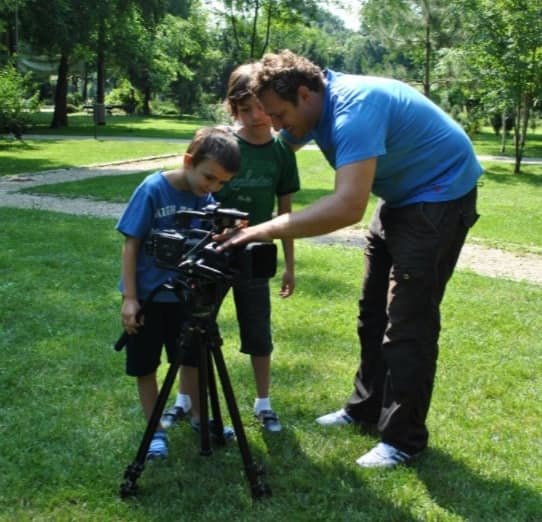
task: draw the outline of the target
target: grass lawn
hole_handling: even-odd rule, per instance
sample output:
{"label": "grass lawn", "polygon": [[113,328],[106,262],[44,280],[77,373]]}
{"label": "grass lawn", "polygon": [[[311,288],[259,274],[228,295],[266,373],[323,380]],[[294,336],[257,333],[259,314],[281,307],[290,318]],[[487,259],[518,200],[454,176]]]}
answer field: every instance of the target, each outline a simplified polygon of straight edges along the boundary
{"label": "grass lawn", "polygon": [[69,168],[108,163],[123,160],[163,155],[176,154],[185,149],[185,145],[173,142],[151,141],[123,141],[101,140],[68,140],[64,139],[52,140],[34,140],[28,139],[23,142],[0,140],[0,177],[14,174],[31,173],[57,169]]}
{"label": "grass lawn", "polygon": [[[72,114],[68,116],[68,127],[64,129],[50,129],[49,125],[53,114],[42,112],[34,116],[34,124],[30,132],[36,134],[49,134],[82,135],[92,136],[96,132],[98,136],[135,136],[156,137],[169,139],[174,138],[183,138],[190,139],[197,127],[213,123],[205,120],[185,116],[181,118],[172,116],[133,116],[115,115],[106,117],[106,125],[94,127],[92,115],[81,113]],[[480,154],[501,155],[501,138],[495,135],[491,127],[486,126],[473,138],[477,152]],[[542,157],[542,130],[539,128],[529,132],[525,150],[525,157]],[[514,147],[513,138],[509,137],[506,141],[505,155],[514,156]]]}
{"label": "grass lawn", "polygon": [[[124,355],[111,349],[120,332],[120,302],[116,286],[120,268],[121,239],[111,220],[0,207],[2,247],[0,254],[0,406],[0,492],[0,521],[70,521],[227,520],[260,521],[478,521],[531,522],[542,520],[542,408],[538,392],[542,388],[541,287],[457,272],[451,281],[442,307],[443,323],[439,369],[428,422],[431,433],[430,448],[413,466],[384,471],[358,469],[353,461],[376,442],[352,428],[325,430],[314,424],[315,417],[339,407],[349,394],[359,355],[355,327],[362,258],[359,250],[337,246],[316,246],[308,240],[297,241],[297,292],[288,300],[278,298],[278,280],[273,282],[272,302],[275,351],[273,367],[273,401],[286,429],[279,434],[264,434],[251,418],[254,384],[247,357],[237,352],[237,327],[231,299],[227,298],[219,317],[226,359],[254,459],[265,466],[273,497],[253,504],[236,443],[217,449],[210,458],[198,455],[198,436],[185,424],[170,431],[170,459],[147,465],[138,482],[140,490],[136,498],[124,502],[117,496],[124,470],[133,460],[145,427],[133,380],[124,375]],[[542,166],[525,166],[521,176],[513,176],[511,165],[488,162],[479,189],[480,220],[472,231],[471,240],[507,249],[540,252],[542,241],[539,204]],[[0,142],[0,175],[92,164],[184,150],[184,144],[101,140],[28,140],[23,144],[4,140]],[[106,177],[31,189],[71,197],[83,196],[124,202],[145,174]],[[319,152],[307,150],[298,154],[303,189],[295,198],[296,210],[333,190],[333,173]],[[155,132],[157,137],[184,137],[178,121],[154,118],[147,122],[112,121],[100,131],[121,135],[132,125],[133,134]],[[80,116],[66,133],[88,132],[88,116]],[[480,153],[498,153],[489,134],[480,143]],[[537,144],[531,156],[542,156]]]}
{"label": "grass lawn", "polygon": [[279,300],[277,280],[272,284],[275,346],[273,400],[286,428],[281,434],[263,434],[251,418],[254,385],[247,357],[237,352],[237,331],[231,299],[227,300],[219,316],[226,359],[254,458],[265,465],[272,498],[252,503],[236,444],[216,450],[210,458],[198,455],[198,437],[184,424],[170,432],[170,459],[148,465],[140,476],[138,497],[122,502],[117,494],[125,467],[133,461],[144,427],[133,380],[124,375],[124,356],[110,347],[119,334],[119,298],[117,292],[121,241],[114,229],[114,220],[77,217],[29,210],[0,209],[3,248],[0,254],[0,351],[1,450],[0,455],[0,520],[131,520],[356,521],[533,521],[542,519],[541,431],[542,347],[540,340],[542,287],[491,279],[460,271],[452,279],[444,302],[440,360],[433,402],[428,420],[431,433],[430,448],[414,466],[385,471],[357,469],[353,461],[376,442],[350,428],[326,430],[315,425],[314,418],[339,406],[349,393],[359,351],[355,333],[356,302],[362,262],[359,250],[315,245],[306,240],[298,242],[297,291],[289,300]]}
{"label": "grass lawn", "polygon": [[[525,250],[535,252],[542,252],[542,223],[540,219],[540,191],[542,187],[542,165],[526,165],[521,176],[512,175],[513,166],[507,163],[483,162],[486,171],[480,182],[479,191],[479,211],[482,216],[469,236],[469,240],[509,250]],[[26,190],[35,193],[63,195],[67,197],[89,197],[117,202],[127,201],[133,190],[147,173],[140,174],[102,177],[80,181],[34,187]],[[301,178],[302,190],[294,196],[294,210],[298,210],[332,191],[334,182],[333,172],[318,150],[301,150],[297,155]],[[372,197],[365,216],[359,226],[366,226],[371,216],[375,201]]]}
{"label": "grass lawn", "polygon": [[179,117],[169,116],[136,116],[120,115],[106,116],[106,125],[94,126],[92,115],[84,113],[68,114],[68,127],[60,129],[53,129],[49,127],[53,114],[42,112],[34,116],[35,122],[29,133],[36,134],[91,136],[95,134],[99,137],[132,136],[172,139],[191,139],[195,131],[202,126],[212,124],[212,122],[188,116]]}

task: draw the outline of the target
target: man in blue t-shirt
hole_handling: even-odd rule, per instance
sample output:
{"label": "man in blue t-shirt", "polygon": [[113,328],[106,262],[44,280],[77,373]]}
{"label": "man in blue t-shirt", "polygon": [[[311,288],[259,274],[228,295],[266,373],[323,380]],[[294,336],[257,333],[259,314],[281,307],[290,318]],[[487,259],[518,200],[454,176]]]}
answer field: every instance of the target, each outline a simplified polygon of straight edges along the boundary
{"label": "man in blue t-shirt", "polygon": [[304,209],[240,231],[232,238],[225,238],[224,248],[250,241],[304,237],[324,234],[358,222],[363,216],[371,191],[380,199],[367,235],[366,266],[357,328],[361,345],[361,364],[355,376],[353,392],[342,409],[316,419],[319,424],[329,426],[358,423],[364,428],[378,428],[382,441],[356,461],[361,467],[389,467],[409,460],[427,447],[428,433],[425,422],[430,402],[436,366],[440,320],[439,309],[446,285],[453,271],[468,230],[476,222],[476,183],[482,172],[468,137],[456,122],[418,91],[396,80],[323,71],[310,61],[289,51],[265,55],[251,85],[273,123],[295,149],[314,139],[336,172],[335,191]]}

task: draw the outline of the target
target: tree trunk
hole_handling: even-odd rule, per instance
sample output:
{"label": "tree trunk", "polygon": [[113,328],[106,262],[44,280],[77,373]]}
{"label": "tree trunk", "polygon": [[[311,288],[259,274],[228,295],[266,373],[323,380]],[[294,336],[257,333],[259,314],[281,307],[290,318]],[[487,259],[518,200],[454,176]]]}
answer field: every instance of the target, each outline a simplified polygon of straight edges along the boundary
{"label": "tree trunk", "polygon": [[502,117],[502,123],[501,130],[502,134],[501,139],[501,146],[500,150],[501,154],[505,153],[506,144],[507,124],[506,125],[507,119],[507,113],[506,109],[503,109],[501,119]]}
{"label": "tree trunk", "polygon": [[424,93],[426,97],[430,98],[430,93],[431,89],[430,84],[431,48],[431,42],[430,40],[431,36],[430,17],[427,13],[426,23],[425,40],[425,52],[424,75],[423,83],[424,89]]}
{"label": "tree trunk", "polygon": [[98,33],[98,37],[96,61],[97,73],[97,83],[95,107],[95,114],[94,112],[95,122],[99,125],[106,125],[105,116],[105,107],[104,103],[105,95],[105,27],[103,21],[99,23]]}
{"label": "tree trunk", "polygon": [[69,66],[69,57],[65,54],[61,54],[58,70],[58,76],[54,98],[54,109],[53,118],[50,127],[53,128],[68,127],[67,108],[68,76]]}
{"label": "tree trunk", "polygon": [[270,33],[272,17],[272,4],[270,1],[267,5],[267,12],[266,33],[265,40],[261,50],[260,57],[262,57],[264,53],[265,53],[269,43],[270,37]]}
{"label": "tree trunk", "polygon": [[257,36],[257,25],[259,14],[259,0],[256,0],[255,4],[254,13],[252,32],[251,36],[250,49],[250,57],[252,60],[255,56],[255,47]]}
{"label": "tree trunk", "polygon": [[521,170],[521,162],[522,158],[520,142],[521,143],[520,137],[521,129],[522,101],[520,97],[516,105],[516,114],[514,120],[514,143],[515,157],[514,174],[519,174]]}
{"label": "tree trunk", "polygon": [[518,136],[517,140],[518,144],[516,150],[516,161],[514,173],[519,175],[523,157],[526,138],[528,130],[528,126],[532,104],[532,97],[528,94],[524,94],[522,97],[522,103],[520,109],[520,115],[518,119]]}
{"label": "tree trunk", "polygon": [[143,93],[144,94],[143,107],[143,114],[147,116],[151,115],[151,109],[150,105],[151,97],[151,91],[150,87],[146,86]]}
{"label": "tree trunk", "polygon": [[81,96],[83,101],[85,104],[88,98],[88,89],[89,77],[87,64],[86,63],[84,64],[82,81]]}

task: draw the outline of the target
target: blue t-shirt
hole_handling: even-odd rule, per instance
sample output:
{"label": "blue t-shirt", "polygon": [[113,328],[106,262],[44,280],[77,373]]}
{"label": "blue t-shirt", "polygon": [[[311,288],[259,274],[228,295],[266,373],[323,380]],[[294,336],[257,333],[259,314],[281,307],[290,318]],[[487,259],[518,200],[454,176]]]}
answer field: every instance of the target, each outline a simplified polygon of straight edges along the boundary
{"label": "blue t-shirt", "polygon": [[404,83],[393,79],[343,74],[325,70],[326,83],[321,118],[310,134],[300,141],[304,142],[314,139],[333,168],[337,168],[377,156],[377,165],[372,192],[392,206],[401,206],[422,201],[431,202],[452,200],[461,197],[474,187],[483,170],[476,158],[471,141],[459,124],[421,93]]}
{"label": "blue t-shirt", "polygon": [[[136,279],[138,299],[143,300],[147,298],[150,292],[173,277],[180,276],[178,272],[163,269],[156,267],[153,256],[145,254],[144,242],[155,232],[162,230],[175,228],[175,212],[182,210],[199,210],[208,204],[215,203],[211,194],[200,197],[189,191],[177,190],[170,184],[162,172],[156,172],[146,177],[133,193],[123,214],[116,225],[116,229],[126,236],[134,237],[142,241],[137,258],[137,272]],[[179,301],[173,292],[159,292],[153,300],[164,302]],[[122,278],[119,285],[120,292],[124,291]]]}

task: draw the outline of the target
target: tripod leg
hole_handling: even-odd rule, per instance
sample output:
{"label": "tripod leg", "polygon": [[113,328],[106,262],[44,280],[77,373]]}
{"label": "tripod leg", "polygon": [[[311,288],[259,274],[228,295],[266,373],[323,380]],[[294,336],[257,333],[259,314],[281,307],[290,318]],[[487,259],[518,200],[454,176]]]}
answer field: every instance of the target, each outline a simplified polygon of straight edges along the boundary
{"label": "tripod leg", "polygon": [[209,373],[212,369],[209,364],[209,354],[207,344],[201,340],[201,332],[198,328],[198,341],[197,345],[199,356],[199,366],[198,368],[199,380],[200,426],[200,454],[204,456],[208,456],[212,454],[210,439],[209,424],[208,401],[208,381]]}
{"label": "tripod leg", "polygon": [[231,419],[234,427],[244,465],[246,476],[251,488],[251,493],[253,498],[257,499],[271,496],[271,489],[262,479],[264,472],[263,468],[255,464],[252,457],[233,391],[222,353],[218,344],[212,344],[211,347],[214,358]]}
{"label": "tripod leg", "polygon": [[208,390],[212,413],[213,415],[213,424],[212,428],[215,439],[219,444],[224,445],[227,443],[224,434],[224,426],[219,403],[216,380],[213,365],[212,356],[212,349],[209,345],[206,350],[208,358]]}
{"label": "tripod leg", "polygon": [[136,482],[144,468],[148,449],[159,422],[180,365],[179,361],[170,364],[168,371],[154,406],[153,410],[142,439],[134,461],[126,469],[124,475],[124,480],[120,487],[120,496],[123,498],[135,494],[137,487]]}

